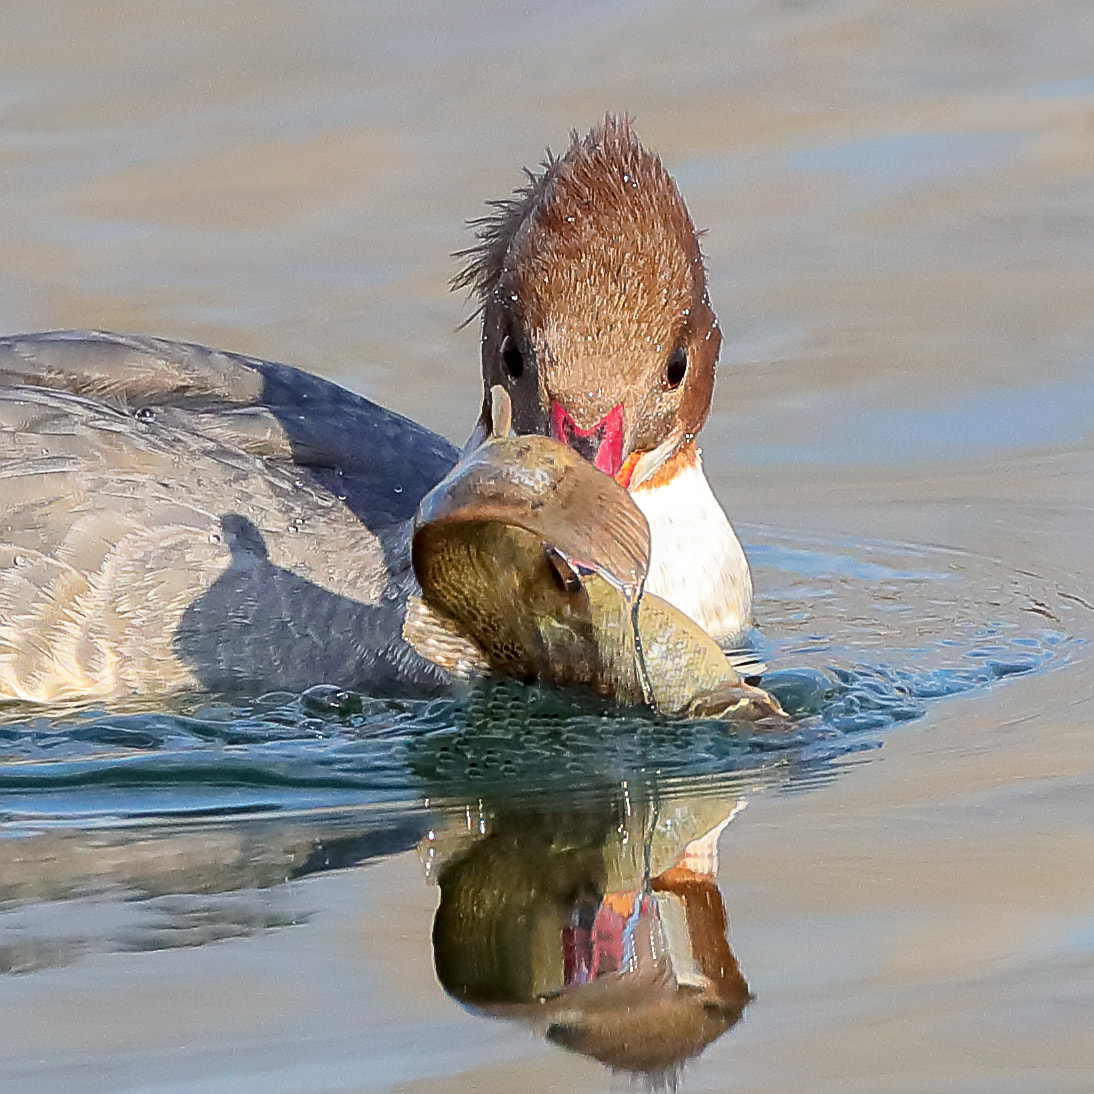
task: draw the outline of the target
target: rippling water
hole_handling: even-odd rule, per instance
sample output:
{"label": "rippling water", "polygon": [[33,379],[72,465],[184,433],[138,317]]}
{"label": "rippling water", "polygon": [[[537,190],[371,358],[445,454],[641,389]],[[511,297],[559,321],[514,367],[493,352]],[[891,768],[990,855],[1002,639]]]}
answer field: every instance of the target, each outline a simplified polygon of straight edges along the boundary
{"label": "rippling water", "polygon": [[823,544],[769,531],[748,544],[761,593],[756,610],[766,622],[758,643],[773,667],[763,679],[795,719],[793,729],[763,732],[719,722],[672,722],[639,713],[608,710],[579,698],[495,681],[478,685],[460,697],[430,701],[384,700],[320,684],[302,694],[273,693],[242,700],[184,699],[150,710],[84,708],[66,714],[11,704],[1,731],[0,790],[11,796],[2,818],[10,825],[117,823],[118,819],[246,814],[361,803],[414,802],[420,798],[543,790],[570,792],[651,776],[718,776],[776,766],[815,767],[844,753],[879,746],[881,731],[923,715],[929,701],[986,687],[999,680],[1067,663],[1076,640],[1041,624],[1048,591],[987,561],[944,549],[851,540]]}

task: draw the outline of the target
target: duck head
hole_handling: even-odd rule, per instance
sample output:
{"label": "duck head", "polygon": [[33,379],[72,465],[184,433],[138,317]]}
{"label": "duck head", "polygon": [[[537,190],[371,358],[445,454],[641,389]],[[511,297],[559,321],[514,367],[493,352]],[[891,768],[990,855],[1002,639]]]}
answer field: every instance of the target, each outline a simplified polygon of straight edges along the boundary
{"label": "duck head", "polygon": [[470,289],[481,301],[484,410],[471,444],[490,436],[490,389],[498,383],[510,393],[515,432],[547,434],[563,442],[630,489],[643,484],[693,440],[708,416],[721,337],[709,300],[699,238],[681,196],[658,157],[642,148],[628,121],[609,118],[583,138],[575,132],[564,155],[549,158],[511,198],[492,203],[495,213],[476,222],[478,244],[462,254],[470,261],[453,286]]}

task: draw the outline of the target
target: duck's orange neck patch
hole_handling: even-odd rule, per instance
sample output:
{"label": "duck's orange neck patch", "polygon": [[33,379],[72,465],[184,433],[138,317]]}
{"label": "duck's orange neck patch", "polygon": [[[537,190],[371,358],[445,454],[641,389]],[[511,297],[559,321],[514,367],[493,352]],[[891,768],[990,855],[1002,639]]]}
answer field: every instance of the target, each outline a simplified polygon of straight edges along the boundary
{"label": "duck's orange neck patch", "polygon": [[[681,471],[698,465],[698,453],[693,442],[685,442],[676,449],[654,470],[640,481],[635,490],[654,490],[668,485]],[[629,489],[634,467],[632,463],[627,482],[620,482]],[[636,463],[641,454],[633,454],[628,459],[629,464],[633,459]]]}
{"label": "duck's orange neck patch", "polygon": [[635,468],[642,454],[638,452],[632,452],[623,463],[615,477],[617,481],[625,488],[629,489]]}

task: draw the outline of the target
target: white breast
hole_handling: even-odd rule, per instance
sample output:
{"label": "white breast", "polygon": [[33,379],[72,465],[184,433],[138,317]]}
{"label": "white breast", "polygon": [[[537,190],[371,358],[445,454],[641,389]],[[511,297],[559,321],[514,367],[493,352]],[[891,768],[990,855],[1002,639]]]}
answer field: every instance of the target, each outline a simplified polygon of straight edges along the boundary
{"label": "white breast", "polygon": [[721,643],[732,642],[751,625],[752,585],[747,559],[731,525],[709,486],[696,452],[694,459],[682,464],[676,474],[658,485],[639,485],[631,495],[649,522],[651,535],[651,559],[645,589],[677,606]]}

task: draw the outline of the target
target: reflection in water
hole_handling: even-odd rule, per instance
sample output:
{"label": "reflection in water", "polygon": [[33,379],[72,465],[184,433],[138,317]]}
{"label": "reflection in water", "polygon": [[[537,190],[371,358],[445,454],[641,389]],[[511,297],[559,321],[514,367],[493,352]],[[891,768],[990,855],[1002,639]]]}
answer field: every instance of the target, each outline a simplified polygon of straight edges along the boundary
{"label": "reflection in water", "polygon": [[367,808],[310,810],[282,818],[267,810],[249,818],[243,810],[232,818],[191,816],[188,822],[151,816],[125,824],[88,827],[31,826],[16,838],[0,839],[0,975],[68,965],[93,954],[199,947],[230,938],[252,938],[268,931],[311,921],[310,909],[290,882],[312,875],[359,865],[412,848],[429,826],[422,811],[405,808]]}
{"label": "reflection in water", "polygon": [[[434,983],[431,964],[448,996],[478,1015],[516,1019],[554,1043],[661,1086],[675,1087],[683,1065],[736,1024],[751,995],[728,942],[726,909],[716,882],[718,836],[741,807],[736,781],[637,777],[600,790],[581,787],[488,794],[470,809],[404,800],[386,805],[166,819],[163,815],[86,828],[40,822],[0,842],[0,995],[28,999],[27,1025],[54,1022],[59,1008],[72,1007],[72,1034],[102,1060],[157,1051],[161,1041],[188,1037],[193,1023],[218,1026],[214,1040],[232,1062],[258,1044],[254,1067],[264,1074],[267,1050],[322,1058],[343,1039],[357,1047],[362,1077],[374,1074],[376,1052],[403,1063],[439,1031],[445,1060],[468,1023]],[[424,993],[435,1016],[417,1027],[421,1041],[384,1046],[375,1030],[389,1030],[393,980]],[[442,897],[436,911],[408,853],[417,846]],[[141,970],[142,983],[131,1009],[126,1002],[133,982],[112,970]],[[41,1035],[45,1042],[68,1035],[60,1026]],[[764,772],[753,772],[746,785],[764,787]],[[409,904],[403,880],[416,891]]]}
{"label": "reflection in water", "polygon": [[525,1021],[554,1042],[597,1059],[614,1069],[646,1074],[658,1082],[675,1083],[680,1066],[736,1023],[751,996],[727,940],[727,919],[722,895],[716,883],[718,837],[744,801],[697,797],[664,802],[624,784],[620,793],[600,806],[464,814],[464,830],[434,831],[422,846],[428,871],[435,876],[442,895],[433,926],[434,962],[444,990],[476,1013]]}
{"label": "reflection in water", "polygon": [[[230,939],[249,939],[315,920],[311,896],[289,882],[319,873],[363,865],[417,845],[441,893],[432,931],[434,969],[447,994],[477,1014],[522,1020],[553,1042],[608,1064],[673,1086],[683,1064],[734,1025],[752,996],[728,942],[726,908],[716,882],[719,836],[744,803],[726,780],[651,780],[572,790],[478,799],[473,809],[442,807],[434,825],[421,807],[305,811],[296,815],[215,817],[163,824],[158,818],[90,830],[48,827],[0,842],[0,974],[27,974],[77,963],[93,954],[203,947]],[[754,771],[748,786],[760,788],[774,776]],[[414,930],[425,958],[425,920]]]}

